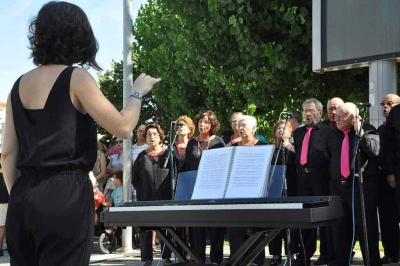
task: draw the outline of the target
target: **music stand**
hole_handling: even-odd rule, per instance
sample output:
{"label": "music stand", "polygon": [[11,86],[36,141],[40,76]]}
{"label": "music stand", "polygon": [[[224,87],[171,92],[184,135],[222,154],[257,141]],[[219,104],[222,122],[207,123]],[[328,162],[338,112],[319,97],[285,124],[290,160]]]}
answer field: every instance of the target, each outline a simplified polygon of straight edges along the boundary
{"label": "music stand", "polygon": [[197,170],[192,171],[180,172],[178,175],[174,200],[190,200],[192,196],[194,188],[195,182],[196,182]]}
{"label": "music stand", "polygon": [[270,170],[268,186],[266,198],[267,197],[277,198],[282,197],[282,193],[284,188],[284,174],[286,170],[286,166],[284,165],[271,165]]}

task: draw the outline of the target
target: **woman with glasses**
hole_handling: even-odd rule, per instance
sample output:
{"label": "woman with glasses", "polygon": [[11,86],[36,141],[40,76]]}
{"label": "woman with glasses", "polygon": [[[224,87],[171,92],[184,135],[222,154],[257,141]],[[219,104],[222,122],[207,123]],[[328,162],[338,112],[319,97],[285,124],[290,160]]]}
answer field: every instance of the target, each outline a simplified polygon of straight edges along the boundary
{"label": "woman with glasses", "polygon": [[[132,184],[136,191],[138,201],[147,201],[168,200],[172,200],[172,194],[171,175],[168,151],[163,144],[164,132],[158,124],[148,124],[145,130],[146,141],[149,146],[146,150],[142,151],[135,160],[132,171]],[[145,262],[144,266],[151,266],[153,260],[152,237],[152,231],[140,232],[140,238],[141,260]],[[171,260],[171,252],[166,245],[162,244],[162,258],[164,261],[164,265],[169,265],[173,264]]]}
{"label": "woman with glasses", "polygon": [[[236,142],[231,146],[249,146],[266,145],[266,143],[262,142],[256,137],[253,135],[256,131],[257,125],[257,121],[255,117],[246,115],[241,115],[236,118],[237,120],[237,124],[236,126],[241,138],[240,141]],[[236,253],[249,237],[249,236],[246,232],[246,228],[238,227],[228,227],[230,246],[230,253],[231,255]],[[256,257],[251,265],[263,265],[265,258],[265,252],[264,250]]]}
{"label": "woman with glasses", "polygon": [[221,137],[222,137],[224,141],[226,146],[230,146],[240,141],[241,140],[241,136],[239,131],[237,127],[237,120],[239,116],[243,115],[243,113],[241,112],[236,112],[232,114],[230,120],[232,131],[227,131],[223,132]]}

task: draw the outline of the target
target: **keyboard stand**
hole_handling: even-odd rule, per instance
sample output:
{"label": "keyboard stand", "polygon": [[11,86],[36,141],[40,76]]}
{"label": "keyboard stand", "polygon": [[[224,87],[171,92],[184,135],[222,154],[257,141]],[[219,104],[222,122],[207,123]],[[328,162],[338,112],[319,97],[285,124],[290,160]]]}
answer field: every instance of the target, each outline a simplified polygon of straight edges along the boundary
{"label": "keyboard stand", "polygon": [[[235,254],[231,254],[228,260],[224,263],[221,264],[225,266],[244,265],[249,265],[262,251],[272,240],[282,229],[274,229],[270,230],[264,229],[265,230],[260,230],[250,236],[242,245]],[[248,230],[252,230],[250,227]]]}
{"label": "keyboard stand", "polygon": [[[154,228],[159,239],[166,244],[175,255],[175,257],[179,259],[179,261],[185,261],[189,263],[185,255],[181,253],[181,249],[178,249],[178,247],[181,247],[190,257],[195,263],[203,265],[201,260],[200,258],[192,248],[179,236],[178,235],[175,228],[168,227],[162,229],[167,229],[167,233],[161,232],[161,228]],[[186,263],[180,263],[176,265],[186,265]],[[191,263],[190,265],[195,265]],[[169,236],[166,235],[168,234]]]}
{"label": "keyboard stand", "polygon": [[[260,229],[255,233],[251,232],[256,229],[248,228],[252,234],[242,245],[235,254],[232,254],[227,261],[222,263],[223,266],[230,266],[249,265],[257,256],[272,240],[283,229]],[[158,238],[167,245],[181,263],[173,264],[176,266],[186,266],[207,265],[211,264],[203,264],[200,258],[196,253],[177,233],[175,228],[162,228],[167,230],[168,233],[164,233],[160,228],[153,228],[156,232]],[[195,262],[193,263],[189,262],[184,254],[181,253],[181,249],[178,247],[181,247],[190,257]]]}

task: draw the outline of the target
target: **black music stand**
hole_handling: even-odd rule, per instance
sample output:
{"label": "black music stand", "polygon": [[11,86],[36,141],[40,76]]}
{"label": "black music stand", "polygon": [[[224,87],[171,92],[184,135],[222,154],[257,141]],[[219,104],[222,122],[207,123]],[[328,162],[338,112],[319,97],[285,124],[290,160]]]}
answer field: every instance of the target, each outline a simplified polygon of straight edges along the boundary
{"label": "black music stand", "polygon": [[175,193],[174,198],[174,200],[190,200],[193,193],[195,182],[196,182],[197,170],[193,170],[195,171],[188,171],[179,173],[178,175]]}
{"label": "black music stand", "polygon": [[268,184],[267,197],[277,198],[282,197],[282,192],[284,188],[284,178],[286,170],[286,166],[284,165],[271,165],[270,169],[269,180]]}

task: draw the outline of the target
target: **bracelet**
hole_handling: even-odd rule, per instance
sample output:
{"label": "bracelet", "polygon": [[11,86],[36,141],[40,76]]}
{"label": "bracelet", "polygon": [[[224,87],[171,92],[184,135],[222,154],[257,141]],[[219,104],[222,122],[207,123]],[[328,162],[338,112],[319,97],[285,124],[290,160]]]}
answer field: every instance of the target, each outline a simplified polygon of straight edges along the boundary
{"label": "bracelet", "polygon": [[134,91],[136,92],[132,92],[128,95],[128,99],[130,97],[134,97],[139,99],[142,100],[142,95],[138,92]]}

